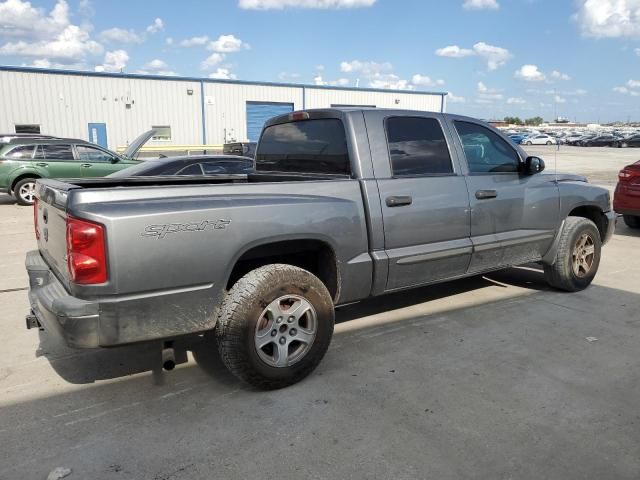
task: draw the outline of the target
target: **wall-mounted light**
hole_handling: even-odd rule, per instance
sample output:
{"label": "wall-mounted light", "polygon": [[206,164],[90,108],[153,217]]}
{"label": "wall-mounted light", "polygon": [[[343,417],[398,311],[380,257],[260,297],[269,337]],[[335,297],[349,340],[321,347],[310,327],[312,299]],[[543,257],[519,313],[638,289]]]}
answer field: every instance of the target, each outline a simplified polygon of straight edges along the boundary
{"label": "wall-mounted light", "polygon": [[189,88],[187,90],[187,95],[191,96],[191,94],[192,96],[194,92],[193,89]]}
{"label": "wall-mounted light", "polygon": [[396,105],[400,104],[400,99],[395,99],[395,103]]}

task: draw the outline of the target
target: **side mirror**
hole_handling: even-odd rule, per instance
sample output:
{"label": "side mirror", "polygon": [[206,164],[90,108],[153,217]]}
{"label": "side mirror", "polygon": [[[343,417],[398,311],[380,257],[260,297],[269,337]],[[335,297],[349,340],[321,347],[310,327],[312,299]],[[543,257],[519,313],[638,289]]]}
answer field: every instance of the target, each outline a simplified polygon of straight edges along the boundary
{"label": "side mirror", "polygon": [[534,156],[530,156],[526,158],[524,166],[524,173],[528,175],[533,175],[542,172],[545,168],[545,162],[541,158]]}
{"label": "side mirror", "polygon": [[116,157],[112,157],[111,159],[111,163],[114,164],[118,163],[120,160],[120,158]]}

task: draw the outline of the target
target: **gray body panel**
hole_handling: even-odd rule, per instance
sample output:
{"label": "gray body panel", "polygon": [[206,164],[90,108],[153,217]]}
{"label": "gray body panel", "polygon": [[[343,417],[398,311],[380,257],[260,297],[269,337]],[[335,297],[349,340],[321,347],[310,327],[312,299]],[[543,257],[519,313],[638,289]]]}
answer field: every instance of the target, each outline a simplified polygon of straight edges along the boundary
{"label": "gray body panel", "polygon": [[[219,183],[161,180],[156,184],[129,186],[111,179],[93,183],[40,181],[38,191],[39,252],[32,252],[26,261],[31,281],[30,300],[37,317],[74,327],[74,332],[62,332],[70,345],[85,347],[114,345],[205,331],[215,327],[217,309],[237,260],[253,247],[284,241],[313,240],[329,246],[335,256],[338,282],[335,303],[343,304],[392,291],[452,279],[531,261],[554,262],[556,242],[566,216],[577,206],[596,206],[603,212],[610,212],[608,192],[573,176],[505,174],[470,175],[462,146],[452,122],[458,119],[485,125],[473,119],[436,113],[387,110],[329,109],[309,112],[312,118],[340,118],[345,126],[347,145],[352,167],[352,178],[317,179],[309,176],[298,179],[263,180],[259,178],[235,183],[221,179]],[[383,121],[390,116],[434,117],[441,125],[448,145],[454,173],[448,175],[393,178]],[[66,268],[65,221],[70,216],[99,223],[105,226],[109,281],[99,285],[77,285],[71,282]],[[393,196],[411,196],[410,204],[390,207],[386,199]],[[497,198],[477,200],[476,190],[495,189]],[[270,120],[266,126],[289,121],[288,115]],[[88,311],[85,323],[75,314]],[[524,151],[513,146],[524,162]]]}

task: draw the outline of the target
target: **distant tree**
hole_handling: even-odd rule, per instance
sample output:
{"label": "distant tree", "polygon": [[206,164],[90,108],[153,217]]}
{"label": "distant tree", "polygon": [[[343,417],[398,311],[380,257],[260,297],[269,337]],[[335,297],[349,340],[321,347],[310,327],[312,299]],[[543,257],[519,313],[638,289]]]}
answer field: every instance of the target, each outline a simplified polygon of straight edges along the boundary
{"label": "distant tree", "polygon": [[504,118],[504,122],[515,125],[523,125],[523,124],[522,120],[518,117],[512,117],[508,116]]}
{"label": "distant tree", "polygon": [[530,118],[525,120],[525,124],[528,125],[533,126],[537,126],[541,125],[544,121],[542,117],[536,116],[537,117]]}

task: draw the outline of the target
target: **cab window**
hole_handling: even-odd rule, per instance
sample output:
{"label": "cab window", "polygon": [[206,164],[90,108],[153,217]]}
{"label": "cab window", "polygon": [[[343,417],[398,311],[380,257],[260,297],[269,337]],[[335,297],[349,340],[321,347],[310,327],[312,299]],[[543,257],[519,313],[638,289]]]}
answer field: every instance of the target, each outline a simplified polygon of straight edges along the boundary
{"label": "cab window", "polygon": [[470,173],[484,174],[489,173],[517,173],[520,168],[520,158],[516,151],[504,140],[498,135],[487,128],[474,123],[459,121],[455,121],[454,123],[463,147]]}

